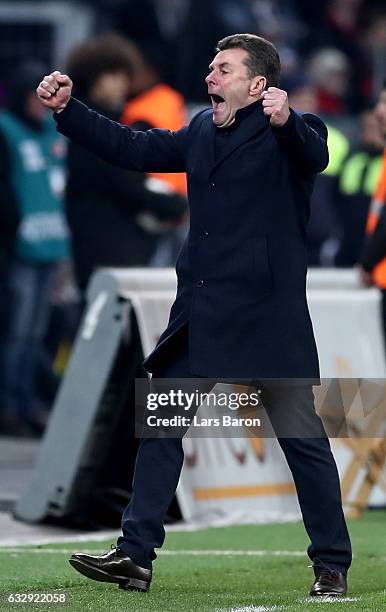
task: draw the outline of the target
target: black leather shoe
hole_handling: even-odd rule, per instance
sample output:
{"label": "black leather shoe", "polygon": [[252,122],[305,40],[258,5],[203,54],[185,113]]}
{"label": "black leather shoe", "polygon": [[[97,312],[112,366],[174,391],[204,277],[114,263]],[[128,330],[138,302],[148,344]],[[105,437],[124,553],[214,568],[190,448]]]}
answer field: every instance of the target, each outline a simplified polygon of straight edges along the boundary
{"label": "black leather shoe", "polygon": [[147,592],[149,591],[152,574],[152,570],[146,569],[137,565],[131,558],[127,556],[117,547],[112,547],[112,551],[100,556],[96,556],[80,553],[73,554],[69,560],[72,567],[85,576],[97,581],[117,583],[121,589]]}
{"label": "black leather shoe", "polygon": [[327,568],[323,568],[320,573],[316,578],[310,592],[310,596],[328,596],[333,597],[346,595],[347,591],[347,581],[345,576],[340,572],[336,570]]}

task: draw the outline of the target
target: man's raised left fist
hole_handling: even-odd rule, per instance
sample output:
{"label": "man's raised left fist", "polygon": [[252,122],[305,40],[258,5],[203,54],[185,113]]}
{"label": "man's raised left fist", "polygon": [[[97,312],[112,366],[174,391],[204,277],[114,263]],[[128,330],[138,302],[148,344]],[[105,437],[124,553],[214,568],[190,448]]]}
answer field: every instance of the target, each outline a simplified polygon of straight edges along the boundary
{"label": "man's raised left fist", "polygon": [[269,87],[262,95],[262,102],[264,113],[266,116],[270,117],[270,122],[273,127],[282,127],[288,120],[290,116],[290,112],[287,92],[275,87]]}

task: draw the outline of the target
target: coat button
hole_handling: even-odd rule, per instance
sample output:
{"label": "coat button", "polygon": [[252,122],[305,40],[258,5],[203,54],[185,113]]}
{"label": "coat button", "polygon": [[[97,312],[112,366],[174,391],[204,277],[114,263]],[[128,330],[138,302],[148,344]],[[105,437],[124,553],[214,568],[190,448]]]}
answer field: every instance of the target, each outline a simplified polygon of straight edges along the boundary
{"label": "coat button", "polygon": [[211,183],[210,184],[210,190],[214,190],[215,188],[215,183],[213,182]]}
{"label": "coat button", "polygon": [[208,237],[209,235],[210,234],[206,231],[205,230],[202,234],[202,238],[204,239]]}
{"label": "coat button", "polygon": [[198,280],[200,281],[197,281],[196,285],[199,289],[200,288],[204,286],[204,282],[203,280]]}

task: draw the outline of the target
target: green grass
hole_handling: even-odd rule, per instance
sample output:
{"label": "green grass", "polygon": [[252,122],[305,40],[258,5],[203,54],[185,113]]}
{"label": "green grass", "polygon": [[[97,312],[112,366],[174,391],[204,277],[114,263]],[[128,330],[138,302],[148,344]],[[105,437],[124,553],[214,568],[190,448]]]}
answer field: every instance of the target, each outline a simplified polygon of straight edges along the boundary
{"label": "green grass", "polygon": [[[338,602],[308,601],[307,597],[313,574],[306,556],[219,556],[160,555],[155,564],[153,583],[149,594],[122,592],[117,586],[88,580],[73,570],[67,562],[69,553],[85,549],[106,552],[111,542],[68,543],[8,550],[0,548],[0,610],[64,610],[103,612],[128,610],[136,612],[155,611],[175,612],[227,610],[251,606],[281,609],[293,612],[303,610],[336,610],[380,612],[386,610],[386,512],[368,512],[361,520],[349,522],[355,558],[350,572],[349,595],[354,601]],[[227,550],[304,551],[308,542],[301,524],[280,524],[209,529],[196,532],[168,534],[164,551],[193,550]],[[68,596],[68,605],[7,604],[5,595],[11,592],[51,592],[64,589]],[[39,550],[42,554],[30,551]]]}

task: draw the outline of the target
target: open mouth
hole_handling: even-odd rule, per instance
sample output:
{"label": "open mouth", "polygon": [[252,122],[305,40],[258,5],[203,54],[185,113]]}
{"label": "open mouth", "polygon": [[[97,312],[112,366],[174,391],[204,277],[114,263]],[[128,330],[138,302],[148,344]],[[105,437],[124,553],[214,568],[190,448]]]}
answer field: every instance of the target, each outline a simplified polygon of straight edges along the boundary
{"label": "open mouth", "polygon": [[213,107],[216,109],[220,107],[220,105],[224,104],[225,102],[224,98],[216,94],[211,94],[210,96],[211,98]]}

